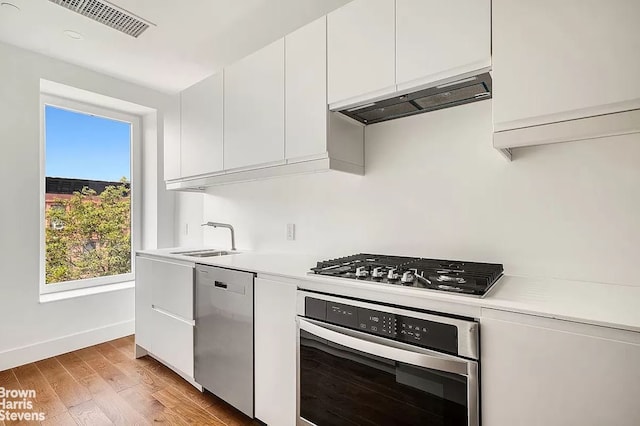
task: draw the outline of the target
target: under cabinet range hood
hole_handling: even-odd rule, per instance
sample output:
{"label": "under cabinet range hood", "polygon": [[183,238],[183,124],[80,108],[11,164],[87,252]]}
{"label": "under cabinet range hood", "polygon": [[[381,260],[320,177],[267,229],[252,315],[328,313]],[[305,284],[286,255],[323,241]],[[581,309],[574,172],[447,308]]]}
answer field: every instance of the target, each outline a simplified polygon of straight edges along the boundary
{"label": "under cabinet range hood", "polygon": [[492,82],[489,72],[480,75],[425,89],[396,96],[360,106],[343,109],[339,112],[366,125],[442,109],[492,98],[491,92]]}

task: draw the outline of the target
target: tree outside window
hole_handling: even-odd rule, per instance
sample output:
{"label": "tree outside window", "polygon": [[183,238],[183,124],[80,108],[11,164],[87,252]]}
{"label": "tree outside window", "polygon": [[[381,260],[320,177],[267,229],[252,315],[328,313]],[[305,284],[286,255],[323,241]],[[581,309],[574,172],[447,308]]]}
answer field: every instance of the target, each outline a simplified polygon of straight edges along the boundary
{"label": "tree outside window", "polygon": [[46,228],[46,262],[45,271],[47,284],[122,274],[131,272],[131,246],[130,219],[131,205],[130,190],[124,177],[118,186],[107,186],[100,195],[94,190],[85,187],[67,199],[56,199],[57,205],[62,207],[51,208],[46,211],[46,220],[53,225]]}

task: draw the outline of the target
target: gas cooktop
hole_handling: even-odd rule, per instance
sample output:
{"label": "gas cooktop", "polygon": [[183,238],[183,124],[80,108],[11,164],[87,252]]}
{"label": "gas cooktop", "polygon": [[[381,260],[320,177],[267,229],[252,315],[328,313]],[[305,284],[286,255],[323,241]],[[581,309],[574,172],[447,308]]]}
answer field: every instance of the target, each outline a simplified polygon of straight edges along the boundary
{"label": "gas cooktop", "polygon": [[318,262],[316,267],[312,268],[310,274],[320,275],[416,288],[444,291],[480,297],[484,296],[503,274],[503,264],[497,264],[457,261],[368,254],[362,253],[346,257]]}

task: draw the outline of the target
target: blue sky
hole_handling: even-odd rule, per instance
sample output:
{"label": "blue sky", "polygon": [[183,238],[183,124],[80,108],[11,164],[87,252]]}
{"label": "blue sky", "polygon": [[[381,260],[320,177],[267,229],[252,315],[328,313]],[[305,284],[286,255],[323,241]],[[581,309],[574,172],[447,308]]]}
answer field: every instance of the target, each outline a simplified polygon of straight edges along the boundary
{"label": "blue sky", "polygon": [[112,181],[119,181],[123,176],[130,180],[130,124],[62,109],[50,106],[45,106],[46,127],[45,132],[46,176]]}

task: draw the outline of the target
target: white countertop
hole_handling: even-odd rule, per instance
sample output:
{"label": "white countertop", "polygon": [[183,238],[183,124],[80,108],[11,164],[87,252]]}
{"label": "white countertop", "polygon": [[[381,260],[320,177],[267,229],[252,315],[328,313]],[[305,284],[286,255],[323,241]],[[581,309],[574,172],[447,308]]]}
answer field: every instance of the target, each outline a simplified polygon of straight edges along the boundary
{"label": "white countertop", "polygon": [[308,274],[310,268],[316,265],[319,256],[282,253],[241,252],[233,255],[203,258],[195,258],[170,253],[189,250],[182,248],[138,251],[139,254],[246,271],[298,280],[301,288],[369,299],[433,310],[457,306],[452,313],[471,315],[482,308],[528,314],[640,332],[640,287],[543,278],[524,277],[504,275],[485,298],[477,298],[442,292],[312,275]]}

